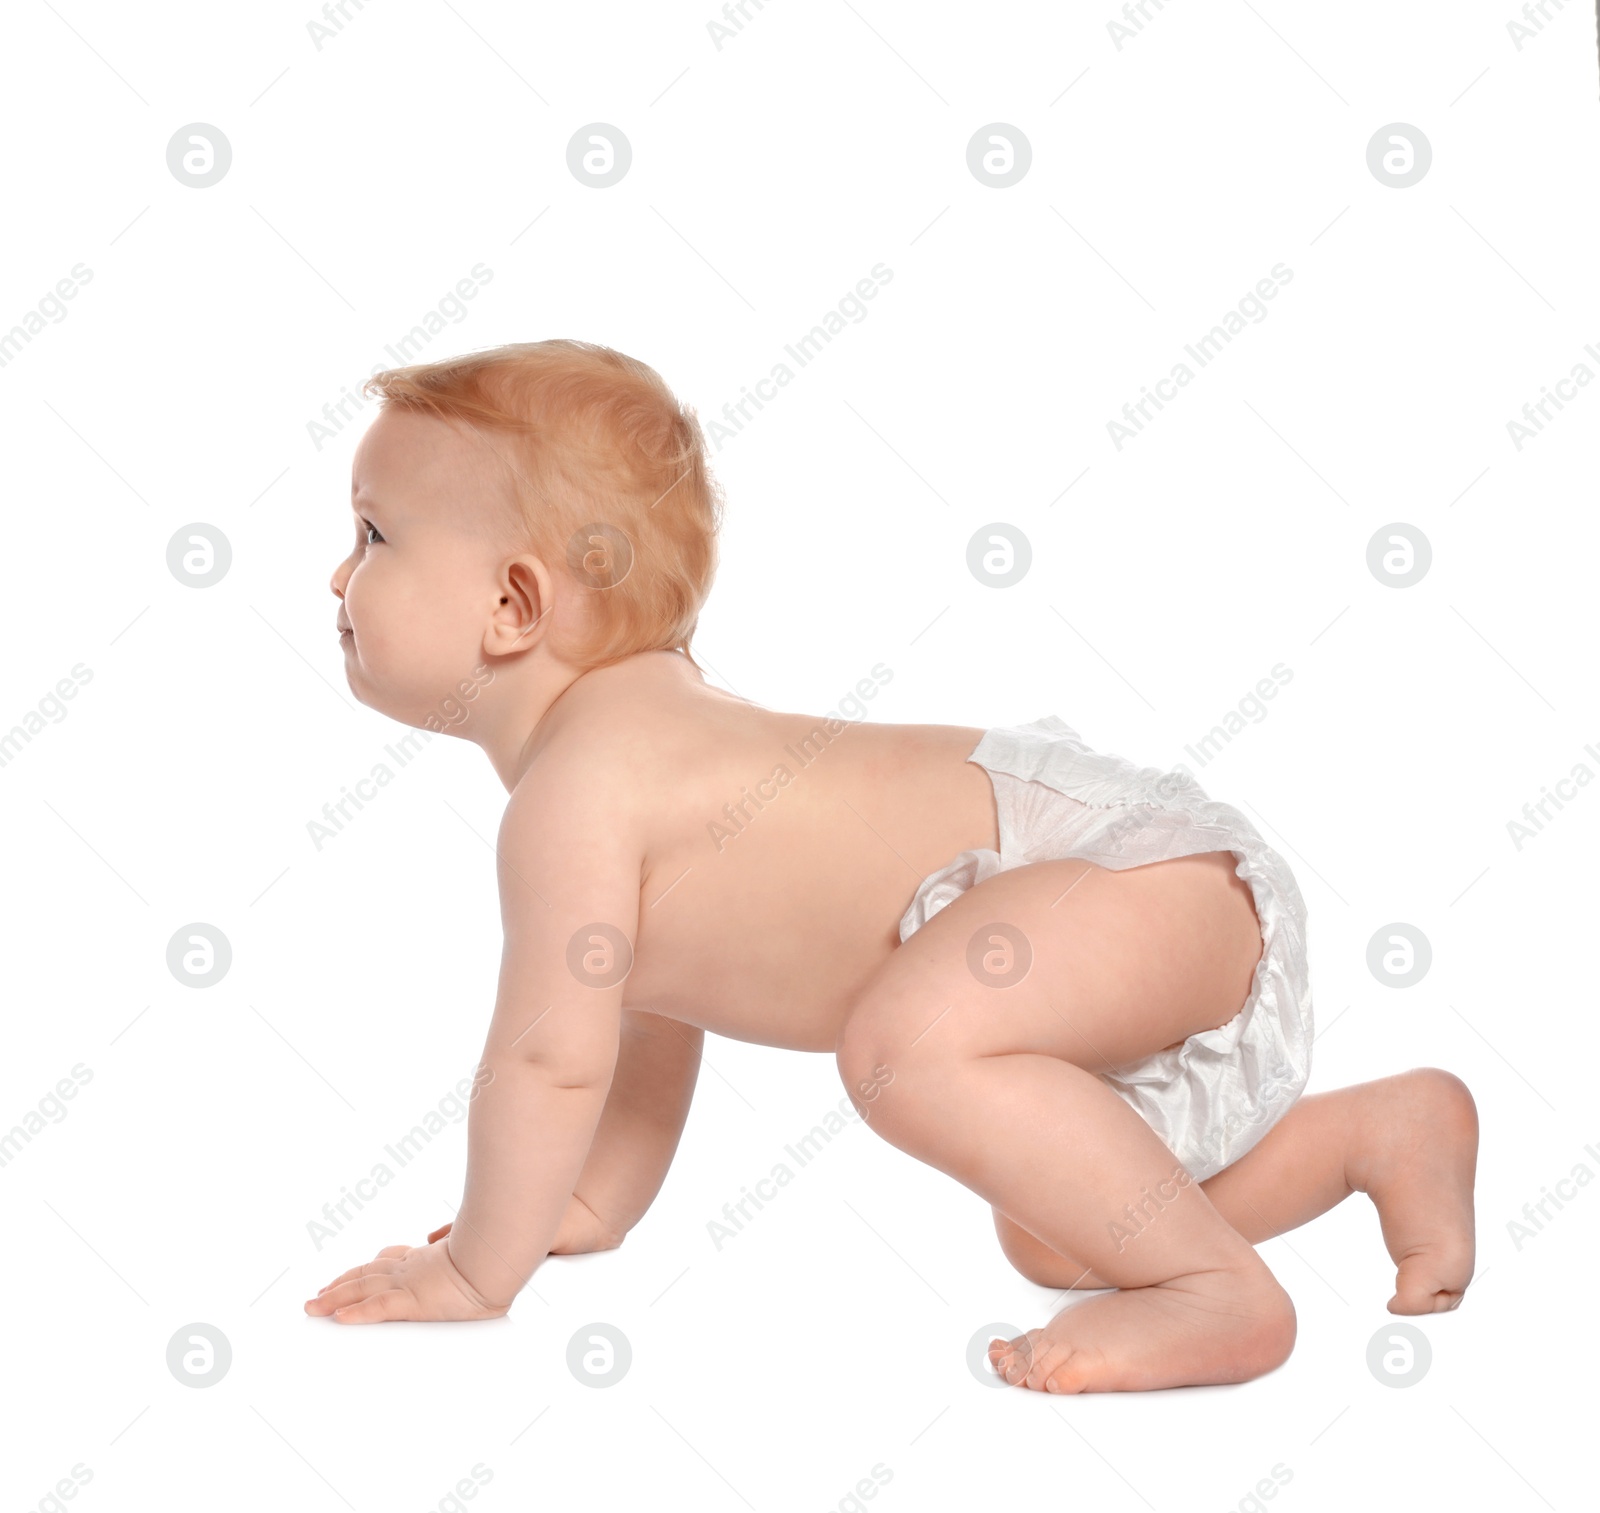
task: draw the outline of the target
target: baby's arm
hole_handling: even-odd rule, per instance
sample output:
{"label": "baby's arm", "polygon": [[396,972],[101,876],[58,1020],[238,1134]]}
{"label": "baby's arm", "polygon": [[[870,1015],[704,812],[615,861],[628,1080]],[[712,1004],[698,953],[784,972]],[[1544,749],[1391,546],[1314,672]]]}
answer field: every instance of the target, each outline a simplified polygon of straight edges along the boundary
{"label": "baby's arm", "polygon": [[[617,1248],[657,1196],[681,1137],[697,1078],[704,1036],[701,1028],[642,1011],[624,1010],[618,1060],[589,1154],[549,1252],[553,1255],[573,1255]],[[451,1231],[448,1223],[428,1235],[431,1242]]]}
{"label": "baby's arm", "polygon": [[497,1000],[482,1060],[490,1075],[473,1102],[468,1127],[468,1169],[464,1200],[447,1239],[425,1247],[391,1247],[308,1302],[308,1312],[338,1316],[340,1322],[493,1317],[503,1313],[551,1248],[590,1151],[619,1054],[622,986],[636,933],[641,852],[611,783],[600,780],[591,758],[560,763],[548,756],[538,769],[538,782],[519,786],[507,806],[497,848],[504,946]]}
{"label": "baby's arm", "polygon": [[498,846],[504,950],[497,1002],[482,1060],[495,1072],[472,1106],[468,1130],[468,1166],[464,1200],[447,1242],[451,1261],[482,1297],[507,1306],[550,1250],[590,1149],[618,1057],[623,986],[637,924],[640,857],[619,831],[619,804],[604,812],[584,799],[597,786],[586,780],[571,786],[546,770],[537,788],[519,787],[507,807]]}
{"label": "baby's arm", "polygon": [[[628,1011],[624,1013],[619,1054],[606,1103],[573,1195],[573,1204],[586,1210],[594,1218],[583,1243],[569,1248],[588,1250],[615,1248],[645,1213],[660,1189],[682,1134],[697,1079],[704,1031],[648,1012]],[[562,1228],[580,1227],[570,1209]],[[552,1254],[566,1250],[559,1237]]]}

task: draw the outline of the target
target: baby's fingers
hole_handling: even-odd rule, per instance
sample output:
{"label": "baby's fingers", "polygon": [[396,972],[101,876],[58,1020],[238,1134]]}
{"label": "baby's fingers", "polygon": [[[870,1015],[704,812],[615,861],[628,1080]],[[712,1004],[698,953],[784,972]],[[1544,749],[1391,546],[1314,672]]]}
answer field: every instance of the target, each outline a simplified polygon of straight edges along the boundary
{"label": "baby's fingers", "polygon": [[384,1271],[363,1276],[355,1276],[337,1282],[316,1297],[306,1302],[305,1312],[319,1316],[326,1316],[342,1306],[354,1304],[396,1286],[395,1280]]}
{"label": "baby's fingers", "polygon": [[368,1275],[389,1273],[395,1269],[399,1258],[405,1254],[406,1247],[393,1247],[388,1250],[381,1252],[378,1258],[349,1269],[318,1291],[320,1296],[347,1281],[357,1280]]}
{"label": "baby's fingers", "polygon": [[414,1300],[409,1291],[399,1288],[391,1288],[337,1310],[333,1316],[340,1324],[361,1324],[385,1321],[414,1320],[419,1317]]}

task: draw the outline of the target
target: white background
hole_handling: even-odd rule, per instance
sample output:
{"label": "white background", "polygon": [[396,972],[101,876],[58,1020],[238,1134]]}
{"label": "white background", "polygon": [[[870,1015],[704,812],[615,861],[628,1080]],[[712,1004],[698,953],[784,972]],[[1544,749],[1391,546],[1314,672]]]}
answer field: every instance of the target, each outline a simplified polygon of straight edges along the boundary
{"label": "white background", "polygon": [[[1518,49],[1504,3],[1169,3],[1118,50],[1103,6],[771,2],[718,48],[709,3],[524,9],[498,0],[373,0],[316,47],[311,6],[72,3],[9,12],[1,332],[82,262],[93,278],[0,369],[6,548],[0,555],[0,731],[22,721],[78,663],[93,676],[0,770],[7,952],[0,1130],[20,1122],[80,1063],[93,1078],[0,1169],[7,1309],[6,1506],[38,1509],[75,1464],[93,1473],[72,1508],[444,1509],[475,1464],[493,1475],[467,1506],[837,1510],[876,1464],[893,1475],[867,1507],[927,1510],[1030,1501],[1126,1510],[1238,1509],[1276,1465],[1292,1473],[1271,1507],[1580,1507],[1592,1494],[1595,1184],[1517,1247],[1506,1224],[1580,1163],[1600,1175],[1591,931],[1599,794],[1591,784],[1518,848],[1506,825],[1600,746],[1593,674],[1595,387],[1518,450],[1506,425],[1600,343],[1594,282],[1597,78],[1593,16],[1571,2]],[[342,1269],[445,1221],[461,1190],[465,1125],[455,1125],[319,1251],[306,1226],[476,1064],[499,961],[491,838],[505,797],[477,748],[439,739],[320,851],[306,825],[406,732],[347,695],[327,578],[349,544],[348,460],[372,407],[318,448],[307,427],[480,262],[494,276],[427,355],[558,335],[608,343],[650,362],[709,423],[880,262],[894,277],[848,328],[713,459],[730,497],[722,568],[695,647],[718,681],[773,708],[821,712],[883,661],[875,720],[988,726],[1059,714],[1094,747],[1193,771],[1288,857],[1309,903],[1318,1026],[1312,1092],[1431,1063],[1464,1076],[1482,1111],[1478,1278],[1459,1313],[1421,1320],[1433,1366],[1409,1389],[1380,1384],[1365,1363],[1394,1275],[1364,1198],[1263,1249],[1300,1311],[1297,1351],[1276,1374],[1238,1387],[1066,1399],[980,1386],[964,1351],[985,1324],[1039,1325],[1061,1302],[1010,1271],[980,1199],[854,1125],[720,1251],[706,1225],[844,1096],[832,1060],[710,1039],[687,1134],[658,1203],[618,1252],[546,1264],[506,1321],[349,1329],[302,1317],[301,1300]],[[1106,427],[1279,262],[1294,278],[1197,380],[1119,451]],[[1027,534],[1034,565],[1015,588],[985,588],[965,567],[971,535],[998,520]],[[613,1388],[582,1386],[565,1365],[568,1339],[596,1320],[627,1334],[634,1365]],[[568,139],[594,121],[627,134],[634,164],[615,188],[587,188],[565,166]],[[233,1366],[215,1387],[186,1388],[166,1368],[168,1339],[194,1321],[227,1335]],[[196,991],[167,970],[168,939],[198,920],[232,942],[227,978]],[[1374,980],[1366,943],[1392,921],[1428,936],[1432,970],[1404,991]],[[207,590],[176,581],[166,543],[193,521],[229,537],[232,570]],[[206,190],[176,181],[166,143],[196,121],[227,135],[233,166]],[[968,140],[997,121],[1027,135],[1032,169],[995,190],[967,169]],[[1432,170],[1403,190],[1373,176],[1366,144],[1395,121],[1430,139]],[[1368,570],[1368,540],[1395,521],[1428,537],[1431,571],[1398,590]],[[1185,753],[1281,661],[1294,677],[1204,770]]]}

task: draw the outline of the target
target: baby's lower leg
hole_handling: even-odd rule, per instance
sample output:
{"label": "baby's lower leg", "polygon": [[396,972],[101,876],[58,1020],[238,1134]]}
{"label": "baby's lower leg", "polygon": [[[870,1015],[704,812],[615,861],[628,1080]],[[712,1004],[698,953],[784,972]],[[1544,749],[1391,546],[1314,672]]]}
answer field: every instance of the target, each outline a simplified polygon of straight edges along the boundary
{"label": "baby's lower leg", "polygon": [[[1364,1085],[1302,1097],[1244,1157],[1199,1185],[1223,1219],[1252,1246],[1296,1228],[1332,1208],[1356,1190],[1349,1177],[1353,1146],[1360,1137],[1360,1109],[1366,1101]],[[1021,1273],[1041,1285],[1062,1288],[1101,1288],[1112,1285],[1081,1264],[1077,1256],[1063,1257],[1008,1216],[996,1210],[996,1224],[1003,1251]]]}
{"label": "baby's lower leg", "polygon": [[1298,1227],[1334,1207],[1357,1189],[1350,1172],[1366,1139],[1365,1122],[1366,1084],[1302,1097],[1248,1153],[1203,1183],[1202,1188],[1229,1224],[1253,1245]]}
{"label": "baby's lower leg", "polygon": [[[1177,1163],[1146,1123],[1096,1076],[1063,1060],[1029,1052],[946,1062],[922,1077],[908,1072],[894,1084],[898,1095],[877,1105],[872,1123],[885,1138],[956,1177],[1092,1267],[1118,1293],[1082,1302],[1006,1348],[991,1346],[991,1360],[1010,1381],[1054,1391],[1133,1390],[1245,1380],[1273,1368],[1287,1356],[1294,1337],[1293,1305],[1245,1240],[1223,1220],[1197,1184],[1173,1181]],[[1143,1218],[1130,1222],[1128,1209],[1143,1204]]]}
{"label": "baby's lower leg", "polygon": [[1331,1207],[1353,1190],[1368,1193],[1377,1208],[1386,1246],[1398,1268],[1395,1292],[1387,1306],[1395,1314],[1440,1312],[1458,1307],[1472,1275],[1475,1255],[1473,1190],[1478,1134],[1475,1105],[1466,1086],[1449,1072],[1423,1068],[1300,1100],[1271,1132],[1240,1160],[1203,1185],[1219,1212],[1252,1244],[1295,1227]]}
{"label": "baby's lower leg", "polygon": [[[1474,1255],[1472,1193],[1478,1125],[1471,1096],[1459,1079],[1437,1069],[1421,1068],[1388,1078],[1304,1097],[1242,1158],[1200,1185],[1219,1214],[1245,1239],[1254,1245],[1305,1224],[1356,1191],[1369,1193],[1378,1209],[1386,1245],[1400,1269],[1390,1311],[1401,1313],[1436,1312],[1457,1306],[1471,1275]],[[1060,1255],[997,1209],[996,1222],[1003,1249],[1019,1271],[1041,1285],[1065,1288],[1107,1286],[1073,1256]]]}

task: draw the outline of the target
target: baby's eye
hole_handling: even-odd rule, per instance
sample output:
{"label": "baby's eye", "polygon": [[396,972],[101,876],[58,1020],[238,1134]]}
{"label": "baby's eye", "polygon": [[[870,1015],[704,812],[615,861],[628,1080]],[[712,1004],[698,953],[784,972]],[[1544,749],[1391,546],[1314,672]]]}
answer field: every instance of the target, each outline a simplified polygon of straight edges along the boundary
{"label": "baby's eye", "polygon": [[366,540],[366,544],[370,545],[378,542],[382,542],[384,538],[380,534],[377,529],[371,522],[363,521],[363,525],[367,534]]}

